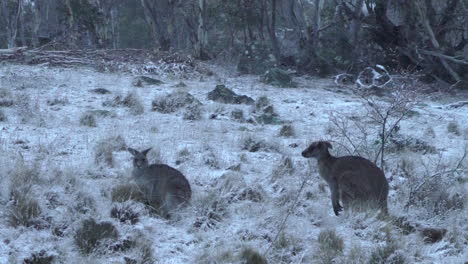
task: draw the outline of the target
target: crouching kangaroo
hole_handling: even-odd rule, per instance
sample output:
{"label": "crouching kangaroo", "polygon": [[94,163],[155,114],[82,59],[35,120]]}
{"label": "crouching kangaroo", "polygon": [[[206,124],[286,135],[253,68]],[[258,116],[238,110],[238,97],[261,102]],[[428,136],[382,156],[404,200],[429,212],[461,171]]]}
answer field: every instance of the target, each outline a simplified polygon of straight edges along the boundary
{"label": "crouching kangaroo", "polygon": [[128,150],[133,156],[133,167],[132,176],[139,187],[145,196],[149,204],[159,211],[165,217],[170,217],[170,212],[187,204],[190,199],[192,194],[190,184],[184,175],[176,169],[164,164],[155,164],[149,165],[146,155],[152,149],[150,148],[140,152],[129,147]]}
{"label": "crouching kangaroo", "polygon": [[322,178],[327,182],[331,191],[331,199],[334,212],[337,216],[343,208],[339,203],[340,199],[347,209],[353,205],[369,205],[377,207],[381,209],[383,213],[387,214],[387,199],[389,187],[383,171],[370,161],[361,157],[355,156],[351,156],[335,157],[330,154],[328,149],[333,147],[330,143],[325,141],[318,141],[313,143],[301,153],[304,158],[314,158],[318,160],[319,173]]}

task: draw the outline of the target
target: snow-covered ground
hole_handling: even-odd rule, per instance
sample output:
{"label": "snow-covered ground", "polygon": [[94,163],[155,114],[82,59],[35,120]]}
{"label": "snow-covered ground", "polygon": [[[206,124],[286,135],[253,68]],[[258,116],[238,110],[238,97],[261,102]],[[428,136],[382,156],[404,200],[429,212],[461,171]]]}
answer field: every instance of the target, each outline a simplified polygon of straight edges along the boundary
{"label": "snow-covered ground", "polygon": [[[362,114],[363,108],[358,98],[344,88],[337,88],[330,79],[296,78],[299,88],[278,88],[260,83],[258,76],[237,76],[227,70],[211,66],[216,75],[185,79],[165,74],[151,76],[164,81],[163,85],[138,87],[132,85],[134,75],[126,73],[101,73],[86,68],[68,69],[39,66],[1,65],[0,70],[1,98],[11,98],[13,105],[0,107],[6,118],[0,125],[0,263],[21,263],[33,254],[53,257],[53,263],[141,263],[145,251],[150,251],[153,257],[146,263],[240,263],[242,250],[250,248],[265,256],[269,263],[464,263],[468,260],[467,161],[461,163],[457,173],[441,174],[433,199],[450,200],[441,208],[430,208],[431,202],[415,203],[406,208],[410,188],[423,181],[425,176],[455,169],[468,144],[468,106],[453,109],[446,107],[455,98],[426,99],[415,107],[415,114],[402,122],[399,134],[423,140],[437,149],[435,153],[394,152],[388,155],[386,175],[390,182],[389,211],[392,216],[405,216],[411,222],[449,230],[443,239],[435,243],[426,243],[419,232],[407,234],[388,219],[381,219],[374,213],[346,212],[338,217],[333,214],[328,189],[318,174],[315,161],[305,159],[299,154],[312,141],[321,139],[347,142],[333,137],[333,127],[329,119],[331,112],[345,115]],[[178,220],[167,221],[152,214],[137,202],[127,202],[139,216],[137,224],[122,223],[111,217],[110,210],[119,204],[111,201],[111,192],[114,187],[131,181],[131,154],[123,150],[113,152],[113,166],[95,163],[97,143],[119,136],[124,139],[127,146],[139,149],[152,147],[151,160],[157,159],[182,171],[191,183],[193,194],[191,205],[182,211]],[[292,125],[296,133],[291,137],[278,136],[281,125],[264,125],[232,120],[229,114],[232,109],[241,109],[247,117],[252,106],[223,104],[207,100],[207,93],[220,83],[240,94],[256,98],[267,96],[281,119]],[[119,242],[128,239],[137,243],[128,250],[108,250],[103,254],[81,254],[75,242],[75,235],[83,220],[93,217],[98,222],[111,222],[119,231]],[[180,90],[188,92],[202,102],[204,111],[201,120],[184,120],[181,112],[167,114],[151,111],[151,102],[156,97]],[[28,193],[41,207],[38,223],[28,227],[11,225],[12,206],[11,191],[24,185],[31,186]],[[136,114],[126,107],[103,106],[103,102],[133,92],[144,107],[144,114]],[[319,233],[332,229],[344,242],[343,250],[329,249],[318,241]],[[81,126],[80,117],[88,110],[109,110],[110,117],[97,117],[96,127]],[[265,142],[266,147],[252,153],[241,147],[247,139]],[[111,94],[97,94],[90,91],[97,88],[107,88]],[[332,152],[337,155],[347,154],[336,144]],[[391,256],[384,260],[378,258],[386,248]],[[175,87],[182,80],[187,87]],[[208,118],[214,113],[219,113],[215,119]],[[290,159],[292,166],[284,165]],[[303,180],[307,181],[300,192]]]}

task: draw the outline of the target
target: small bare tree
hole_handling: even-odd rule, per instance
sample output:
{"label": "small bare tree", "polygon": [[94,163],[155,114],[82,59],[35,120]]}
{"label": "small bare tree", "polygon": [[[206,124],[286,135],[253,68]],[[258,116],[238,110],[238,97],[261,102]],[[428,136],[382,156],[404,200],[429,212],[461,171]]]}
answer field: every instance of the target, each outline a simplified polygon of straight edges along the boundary
{"label": "small bare tree", "polygon": [[[385,164],[385,152],[387,143],[391,135],[398,130],[400,122],[406,118],[414,106],[420,99],[419,93],[415,86],[402,85],[394,89],[389,95],[384,98],[380,99],[372,93],[373,89],[360,90],[356,90],[356,94],[359,96],[366,113],[362,116],[346,116],[336,113],[332,113],[330,119],[335,128],[336,136],[343,138],[346,142],[352,146],[354,152],[361,156],[364,154],[368,157],[372,157],[375,164],[380,160],[380,167],[383,168]],[[372,127],[365,123],[366,122],[376,125]],[[374,150],[372,146],[376,146],[377,144],[378,148]],[[365,151],[365,153],[360,152]]]}

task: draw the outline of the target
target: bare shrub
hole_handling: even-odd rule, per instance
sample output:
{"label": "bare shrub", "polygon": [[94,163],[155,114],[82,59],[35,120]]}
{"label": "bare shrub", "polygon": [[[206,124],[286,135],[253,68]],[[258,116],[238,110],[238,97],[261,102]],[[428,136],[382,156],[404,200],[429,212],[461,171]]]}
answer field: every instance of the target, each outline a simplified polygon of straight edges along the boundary
{"label": "bare shrub", "polygon": [[332,113],[330,119],[336,129],[332,129],[333,136],[340,138],[352,147],[352,152],[364,157],[369,157],[376,163],[380,159],[380,167],[383,168],[385,161],[385,153],[388,142],[392,134],[398,131],[400,122],[409,116],[414,106],[420,99],[418,96],[418,91],[412,87],[402,86],[394,90],[387,96],[386,100],[382,100],[368,91],[355,91],[359,95],[366,112],[364,116],[344,116],[339,113]]}
{"label": "bare shrub", "polygon": [[334,263],[334,259],[343,254],[344,247],[344,243],[342,238],[336,234],[335,230],[324,230],[319,233],[318,240],[319,246],[318,255],[319,259],[319,263],[328,264]]}
{"label": "bare shrub", "polygon": [[85,254],[89,254],[95,252],[100,253],[104,251],[109,248],[112,244],[117,241],[119,235],[117,229],[109,222],[105,222],[97,223],[93,218],[82,221],[81,227],[77,231],[74,238],[76,244],[81,252]]}
{"label": "bare shrub", "polygon": [[73,207],[78,213],[85,214],[94,213],[96,210],[96,202],[93,197],[86,193],[80,191],[76,194]]}
{"label": "bare shrub", "polygon": [[34,224],[34,219],[38,217],[41,213],[41,209],[38,202],[34,199],[27,193],[17,190],[13,190],[10,198],[12,202],[9,207],[8,214],[8,222],[12,227],[24,226],[28,227]]}
{"label": "bare shrub", "polygon": [[265,141],[266,140],[256,138],[250,135],[245,137],[241,140],[241,149],[244,150],[251,152],[255,152],[262,151],[267,152],[274,151],[278,151],[278,147],[270,143],[270,144]]}
{"label": "bare shrub", "polygon": [[88,112],[84,112],[80,117],[80,119],[79,121],[80,125],[85,126],[92,127],[96,127],[97,125],[96,117],[92,114]]}

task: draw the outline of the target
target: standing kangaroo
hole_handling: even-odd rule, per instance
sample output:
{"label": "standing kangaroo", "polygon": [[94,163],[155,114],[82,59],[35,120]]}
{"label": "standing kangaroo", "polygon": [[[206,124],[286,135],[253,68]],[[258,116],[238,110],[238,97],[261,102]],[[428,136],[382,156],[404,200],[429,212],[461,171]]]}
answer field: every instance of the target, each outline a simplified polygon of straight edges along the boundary
{"label": "standing kangaroo", "polygon": [[387,199],[389,187],[383,171],[370,161],[364,158],[356,156],[333,157],[327,150],[333,146],[328,142],[324,141],[315,141],[301,153],[304,158],[314,158],[318,160],[319,173],[322,178],[327,182],[331,191],[331,197],[334,213],[338,216],[343,207],[339,203],[340,198],[346,209],[352,205],[369,205],[380,208],[386,215],[387,211]]}
{"label": "standing kangaroo", "polygon": [[152,149],[150,148],[140,152],[129,147],[128,150],[133,156],[133,167],[132,176],[137,184],[145,195],[150,205],[161,211],[162,215],[165,217],[170,217],[169,213],[174,210],[187,204],[190,199],[192,194],[190,184],[184,175],[176,169],[164,164],[155,164],[149,165],[146,155]]}

